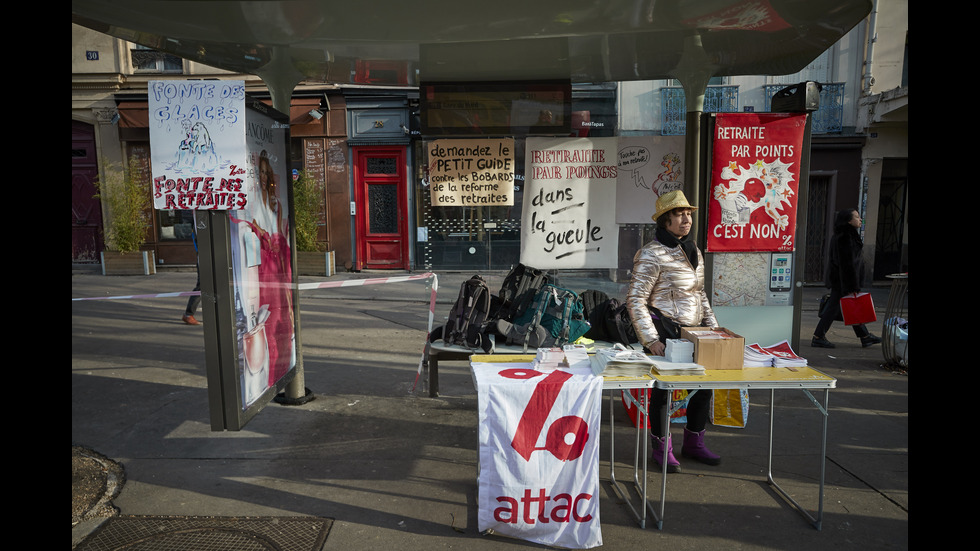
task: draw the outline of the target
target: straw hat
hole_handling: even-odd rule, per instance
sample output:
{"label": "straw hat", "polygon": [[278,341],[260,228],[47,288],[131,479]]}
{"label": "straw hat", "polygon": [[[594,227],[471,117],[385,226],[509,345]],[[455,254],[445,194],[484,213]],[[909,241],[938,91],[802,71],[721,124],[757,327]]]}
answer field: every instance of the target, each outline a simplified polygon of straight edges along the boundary
{"label": "straw hat", "polygon": [[682,190],[676,190],[667,193],[659,197],[656,202],[656,211],[652,218],[655,221],[663,214],[677,208],[688,208],[696,211],[698,207],[691,205],[684,194]]}

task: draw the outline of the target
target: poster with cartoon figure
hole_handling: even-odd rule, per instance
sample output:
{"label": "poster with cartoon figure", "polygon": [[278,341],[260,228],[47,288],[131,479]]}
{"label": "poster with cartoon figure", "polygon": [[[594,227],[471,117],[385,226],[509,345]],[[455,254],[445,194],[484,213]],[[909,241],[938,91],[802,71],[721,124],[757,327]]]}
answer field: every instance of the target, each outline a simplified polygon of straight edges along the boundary
{"label": "poster with cartoon figure", "polygon": [[254,200],[244,208],[229,213],[235,296],[235,311],[243,408],[249,406],[296,365],[296,355],[291,244],[289,240],[287,142],[286,124],[250,109],[245,137],[247,150],[245,181]]}
{"label": "poster with cartoon figure", "polygon": [[670,191],[681,189],[683,183],[684,163],[684,136],[635,136],[618,138],[618,175],[616,199],[616,223],[621,224],[650,224],[655,202],[659,196]]}
{"label": "poster with cartoon figure", "polygon": [[162,210],[229,210],[246,208],[249,198],[245,177],[245,98],[243,81],[191,81],[167,80],[148,82],[148,99],[151,153],[152,185],[154,208]]}
{"label": "poster with cartoon figure", "polygon": [[733,113],[717,115],[713,139],[712,173],[709,200],[707,246],[708,252],[774,252],[795,250],[796,214],[802,149],[806,119],[806,114],[769,114]]}

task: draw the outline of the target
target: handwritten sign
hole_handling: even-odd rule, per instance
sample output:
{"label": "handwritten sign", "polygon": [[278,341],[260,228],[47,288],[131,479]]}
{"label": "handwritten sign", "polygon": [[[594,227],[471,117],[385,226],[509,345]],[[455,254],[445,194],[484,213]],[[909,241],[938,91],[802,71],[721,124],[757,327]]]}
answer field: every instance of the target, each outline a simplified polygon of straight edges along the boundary
{"label": "handwritten sign", "polygon": [[681,189],[683,183],[684,136],[636,136],[634,137],[620,137],[618,144],[618,161],[619,171],[617,194],[616,222],[622,224],[649,224],[655,209],[656,198],[668,192]]}
{"label": "handwritten sign", "polygon": [[427,144],[428,168],[432,206],[512,206],[514,202],[514,139],[507,139],[475,140],[456,139],[432,141]]}
{"label": "handwritten sign", "polygon": [[797,194],[806,115],[730,113],[717,115],[714,133],[711,183],[709,199],[707,249],[713,252],[774,252],[795,250]]}
{"label": "handwritten sign", "polygon": [[522,213],[521,262],[543,269],[610,267],[616,265],[618,245],[618,229],[615,223],[616,187],[619,169],[616,154],[616,138],[528,138],[526,143],[525,170],[526,181]]}
{"label": "handwritten sign", "polygon": [[243,81],[168,81],[149,81],[148,94],[152,170],[152,192],[155,208],[163,210],[188,209],[192,210],[243,209],[250,200],[245,178],[246,164],[245,98]]}

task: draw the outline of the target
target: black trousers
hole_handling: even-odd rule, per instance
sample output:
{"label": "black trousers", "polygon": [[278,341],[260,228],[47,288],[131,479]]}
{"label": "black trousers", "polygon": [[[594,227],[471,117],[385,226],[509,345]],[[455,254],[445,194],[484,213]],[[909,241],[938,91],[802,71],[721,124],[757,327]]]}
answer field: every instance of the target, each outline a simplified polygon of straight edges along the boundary
{"label": "black trousers", "polygon": [[[196,312],[197,308],[201,301],[200,295],[189,297],[187,305],[185,309],[185,314],[191,316]],[[200,276],[199,269],[198,271],[197,282],[193,291],[201,291]]]}
{"label": "black trousers", "polygon": [[[705,429],[708,419],[712,393],[711,389],[700,389],[690,397],[687,409],[687,429],[694,432],[699,432]],[[649,407],[650,423],[650,431],[653,436],[662,437],[666,434],[665,418],[670,406],[670,391],[659,389],[651,389],[651,402]]]}

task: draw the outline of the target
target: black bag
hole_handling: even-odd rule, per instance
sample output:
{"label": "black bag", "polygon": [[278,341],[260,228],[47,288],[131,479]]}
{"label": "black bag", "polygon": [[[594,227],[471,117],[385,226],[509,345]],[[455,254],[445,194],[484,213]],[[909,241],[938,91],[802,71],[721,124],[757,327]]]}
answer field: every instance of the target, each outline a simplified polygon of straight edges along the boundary
{"label": "black bag", "polygon": [[477,274],[461,285],[459,295],[451,310],[442,335],[444,343],[462,346],[468,348],[480,348],[487,352],[490,348],[490,342],[484,333],[490,306],[490,295],[488,287],[484,279]]}
{"label": "black bag", "polygon": [[600,308],[611,298],[602,291],[590,289],[580,293],[583,305],[583,311],[586,321],[587,319],[594,330],[601,318],[598,317]]}
{"label": "black bag", "polygon": [[[822,296],[819,302],[818,313],[818,317],[822,318],[824,315],[829,304],[830,295],[829,293]],[[843,317],[842,313],[839,309],[835,321],[843,321]]]}
{"label": "black bag", "polygon": [[545,285],[551,283],[557,283],[556,278],[546,271],[533,268],[519,263],[507,275],[504,279],[496,299],[496,303],[491,315],[492,319],[512,322],[522,316],[530,306],[538,292]]}
{"label": "black bag", "polygon": [[628,345],[639,342],[635,329],[632,324],[631,317],[627,305],[612,297],[598,306],[593,314],[589,318],[591,329],[585,336],[595,340],[600,340]]}
{"label": "black bag", "polygon": [[[573,291],[548,284],[541,288],[535,297],[531,306],[527,308],[522,316],[514,320],[514,325],[522,328],[528,334],[540,327],[544,329],[550,337],[554,337],[554,344],[548,343],[538,346],[560,346],[576,340],[589,331],[589,325],[584,316],[581,298]],[[531,342],[525,340],[523,344],[526,351]]]}

